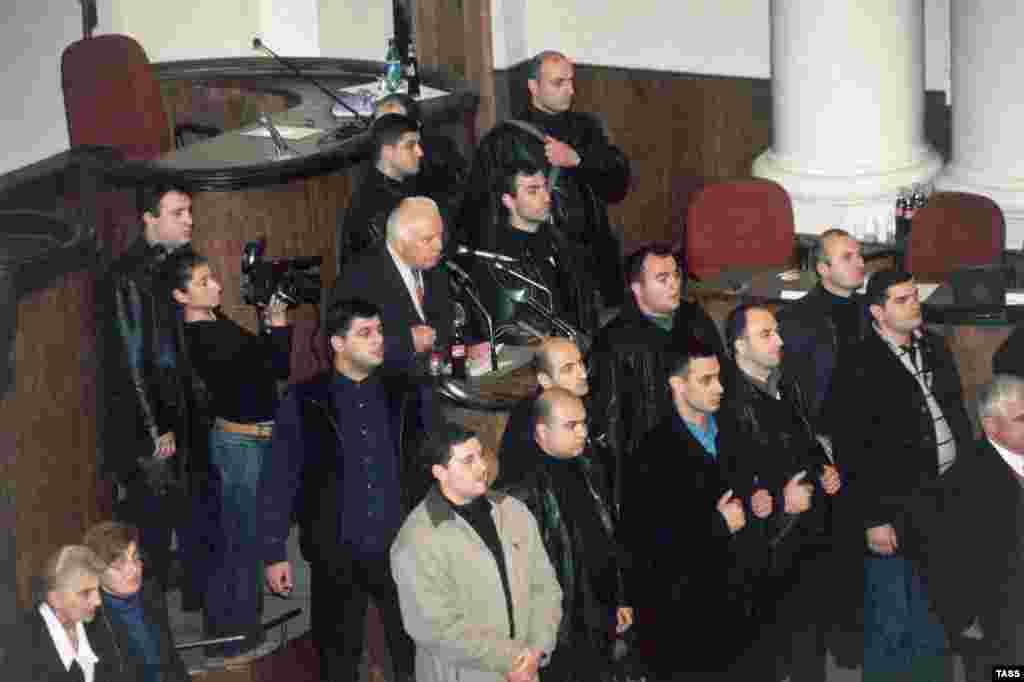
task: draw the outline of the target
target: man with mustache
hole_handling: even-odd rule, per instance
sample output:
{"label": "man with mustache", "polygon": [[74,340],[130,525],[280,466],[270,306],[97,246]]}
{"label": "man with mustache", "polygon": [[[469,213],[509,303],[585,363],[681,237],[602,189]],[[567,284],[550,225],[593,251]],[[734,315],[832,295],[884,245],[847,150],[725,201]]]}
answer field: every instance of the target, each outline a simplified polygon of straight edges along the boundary
{"label": "man with mustache", "polygon": [[423,450],[424,462],[436,482],[421,503],[409,514],[391,548],[390,559],[399,594],[404,625],[416,643],[416,682],[530,682],[537,679],[538,669],[546,665],[555,646],[561,615],[562,593],[533,516],[525,505],[509,495],[489,492],[487,466],[478,436],[458,425],[442,422],[431,432]]}
{"label": "man with mustache", "polygon": [[417,500],[411,498],[405,436],[422,432],[408,411],[417,403],[402,378],[380,372],[385,356],[385,332],[378,307],[361,299],[343,299],[330,304],[323,328],[333,352],[333,368],[292,387],[276,415],[271,456],[262,468],[260,484],[266,581],[273,592],[287,596],[294,586],[292,566],[287,557],[286,544],[293,514],[298,518],[302,554],[312,567],[312,634],[320,652],[322,679],[355,680],[362,651],[367,600],[372,597],[381,613],[395,675],[400,682],[412,680],[413,644],[402,628],[394,582],[390,573],[387,553],[406,513]]}

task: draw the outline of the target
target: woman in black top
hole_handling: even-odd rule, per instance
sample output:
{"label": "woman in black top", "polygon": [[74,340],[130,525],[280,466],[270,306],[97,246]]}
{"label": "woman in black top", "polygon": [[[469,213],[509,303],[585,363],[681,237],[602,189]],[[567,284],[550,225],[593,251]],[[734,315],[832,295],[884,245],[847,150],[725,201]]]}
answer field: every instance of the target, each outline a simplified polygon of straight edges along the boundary
{"label": "woman in black top", "polygon": [[261,311],[266,325],[265,333],[254,334],[220,314],[221,288],[205,258],[194,253],[175,253],[168,257],[165,266],[166,282],[184,323],[184,334],[188,363],[202,387],[212,424],[209,435],[210,465],[219,486],[219,532],[214,534],[218,546],[214,549],[205,598],[206,620],[212,637],[246,634],[244,643],[223,645],[226,666],[242,666],[261,654],[264,634],[260,625],[262,570],[259,548],[257,491],[263,458],[269,456],[274,417],[278,403],[278,381],[288,379],[291,333],[287,318],[287,304],[275,298]]}

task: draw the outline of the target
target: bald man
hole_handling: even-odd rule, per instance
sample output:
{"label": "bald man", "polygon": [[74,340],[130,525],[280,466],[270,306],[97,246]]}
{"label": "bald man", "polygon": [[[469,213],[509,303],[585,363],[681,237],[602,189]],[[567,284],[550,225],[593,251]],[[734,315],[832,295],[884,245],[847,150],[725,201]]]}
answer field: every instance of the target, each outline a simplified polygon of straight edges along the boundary
{"label": "bald man", "polygon": [[444,349],[452,326],[452,312],[447,276],[438,266],[442,253],[444,226],[437,204],[428,197],[410,197],[401,201],[388,217],[386,225],[386,239],[370,247],[352,265],[347,267],[332,293],[331,301],[359,298],[379,306],[385,334],[385,353],[383,371],[390,374],[422,373],[433,345]]}
{"label": "bald man", "polygon": [[[562,337],[547,337],[535,352],[533,363],[536,378],[541,391],[556,387],[561,388],[582,399],[589,394],[588,374],[584,359],[574,341]],[[518,456],[533,439],[533,408],[537,393],[523,399],[515,405],[509,416],[498,453],[498,478],[496,486],[516,481],[530,465],[529,461],[522,461]]]}
{"label": "bald man", "polygon": [[606,306],[620,305],[623,299],[621,247],[613,232],[607,209],[607,204],[621,201],[629,190],[631,174],[630,162],[621,149],[610,143],[601,123],[593,115],[572,109],[575,92],[575,66],[565,55],[554,51],[543,51],[528,62],[527,86],[530,96],[528,108],[512,118],[527,124],[531,131],[508,122],[497,125],[483,138],[476,153],[458,223],[461,237],[486,249],[479,239],[489,231],[489,225],[503,226],[508,217],[493,195],[497,180],[510,162],[527,159],[544,169],[551,180],[551,221],[570,241],[585,248],[584,268],[598,284],[603,302]]}
{"label": "bald man", "polygon": [[559,629],[557,645],[544,675],[546,682],[564,682],[602,679],[610,663],[613,634],[623,634],[633,623],[633,611],[627,603],[624,585],[624,554],[616,538],[609,487],[600,462],[590,451],[587,441],[587,414],[581,397],[564,388],[551,385],[534,402],[534,426],[531,440],[521,456],[534,461],[533,467],[519,482],[507,487],[506,492],[524,502],[537,519],[540,532],[563,592],[562,602],[563,616]]}
{"label": "bald man", "polygon": [[844,351],[865,337],[870,328],[869,317],[862,296],[858,292],[865,282],[865,264],[860,244],[842,229],[829,229],[820,236],[811,253],[820,282],[806,296],[780,310],[778,314],[779,332],[786,345],[785,367],[807,397],[817,430],[822,434],[830,431],[822,421],[820,412],[830,387],[832,374]]}

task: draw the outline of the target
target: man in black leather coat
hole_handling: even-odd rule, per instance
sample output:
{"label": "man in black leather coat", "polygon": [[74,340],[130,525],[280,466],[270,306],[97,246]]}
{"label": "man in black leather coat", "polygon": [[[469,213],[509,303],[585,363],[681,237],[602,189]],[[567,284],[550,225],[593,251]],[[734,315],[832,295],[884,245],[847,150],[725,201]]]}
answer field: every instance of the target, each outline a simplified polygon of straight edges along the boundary
{"label": "man in black leather coat", "polygon": [[123,486],[126,496],[118,515],[141,530],[140,545],[148,559],[150,573],[166,587],[170,558],[171,531],[177,525],[187,553],[192,535],[177,519],[189,517],[178,513],[183,494],[200,464],[191,460],[187,394],[180,350],[180,321],[175,316],[171,302],[156,289],[159,268],[170,251],[189,247],[193,226],[190,194],[180,186],[158,185],[145,191],[141,235],[111,266],[104,281],[105,355],[104,379],[105,397],[102,471]]}
{"label": "man in black leather coat", "polygon": [[630,163],[621,150],[610,143],[601,125],[592,115],[571,110],[574,93],[575,66],[561,53],[544,51],[531,60],[527,84],[530,94],[530,104],[514,121],[501,123],[485,136],[478,148],[458,223],[461,238],[475,245],[478,226],[490,222],[488,216],[499,210],[492,195],[495,180],[504,165],[513,160],[530,160],[548,170],[553,200],[553,222],[572,241],[583,246],[589,254],[587,268],[599,285],[604,304],[612,307],[622,302],[620,245],[613,234],[606,205],[622,200],[628,190],[631,176]]}
{"label": "man in black leather coat", "polygon": [[623,460],[632,456],[643,436],[673,409],[668,387],[670,352],[680,350],[692,335],[700,338],[721,354],[721,339],[713,321],[698,304],[683,300],[681,296],[681,271],[676,257],[667,245],[647,245],[631,255],[626,263],[630,291],[619,315],[603,328],[596,339],[589,360],[593,390],[592,415],[595,431],[606,434],[614,498],[618,507]]}
{"label": "man in black leather coat", "polygon": [[582,400],[563,388],[547,389],[535,402],[535,424],[531,439],[520,444],[516,457],[533,463],[518,480],[508,482],[504,491],[524,502],[537,519],[540,533],[562,589],[563,615],[558,634],[558,644],[547,668],[540,672],[544,682],[590,682],[605,679],[610,666],[613,633],[622,634],[632,625],[633,617],[625,586],[625,557],[617,538],[607,483],[601,464],[588,445],[586,411]]}
{"label": "man in black leather coat", "polygon": [[816,437],[801,389],[780,370],[783,346],[774,315],[769,309],[746,303],[735,308],[726,320],[726,344],[736,363],[726,384],[726,398],[718,417],[724,458],[722,464],[736,494],[745,498],[754,490],[766,488],[777,502],[765,533],[772,551],[767,579],[758,589],[756,600],[762,621],[770,625],[762,639],[774,649],[775,677],[765,671],[765,680],[785,678],[787,662],[792,682],[825,681],[825,643],[820,622],[827,614],[818,601],[825,596],[826,575],[819,567],[819,556],[829,556],[830,546],[826,496],[837,494],[841,486],[839,475]]}
{"label": "man in black leather coat", "polygon": [[[759,632],[751,613],[751,600],[766,553],[763,526],[772,511],[773,499],[762,489],[750,500],[738,497],[721,464],[726,458],[716,416],[723,398],[720,361],[711,346],[693,338],[679,354],[673,354],[669,380],[674,410],[644,436],[637,454],[626,461],[623,479],[623,501],[620,522],[621,535],[631,558],[632,595],[639,612],[640,640],[649,646],[648,657],[657,680],[679,679],[685,673],[702,673],[698,679],[724,679],[727,671],[733,679],[758,679],[757,661],[744,655]],[[664,551],[669,547],[686,547],[686,551]]]}

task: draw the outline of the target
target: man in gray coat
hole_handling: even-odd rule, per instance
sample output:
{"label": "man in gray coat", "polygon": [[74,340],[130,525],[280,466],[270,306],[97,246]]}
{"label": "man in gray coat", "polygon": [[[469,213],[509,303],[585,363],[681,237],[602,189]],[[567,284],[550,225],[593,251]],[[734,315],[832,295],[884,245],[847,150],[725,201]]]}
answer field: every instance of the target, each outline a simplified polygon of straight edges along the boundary
{"label": "man in gray coat", "polygon": [[562,593],[533,518],[526,506],[512,497],[488,491],[487,467],[477,435],[454,424],[444,423],[432,433],[423,450],[436,484],[407,518],[391,548],[390,557],[405,629],[416,643],[416,682],[530,682],[547,661],[555,645],[560,620]]}

